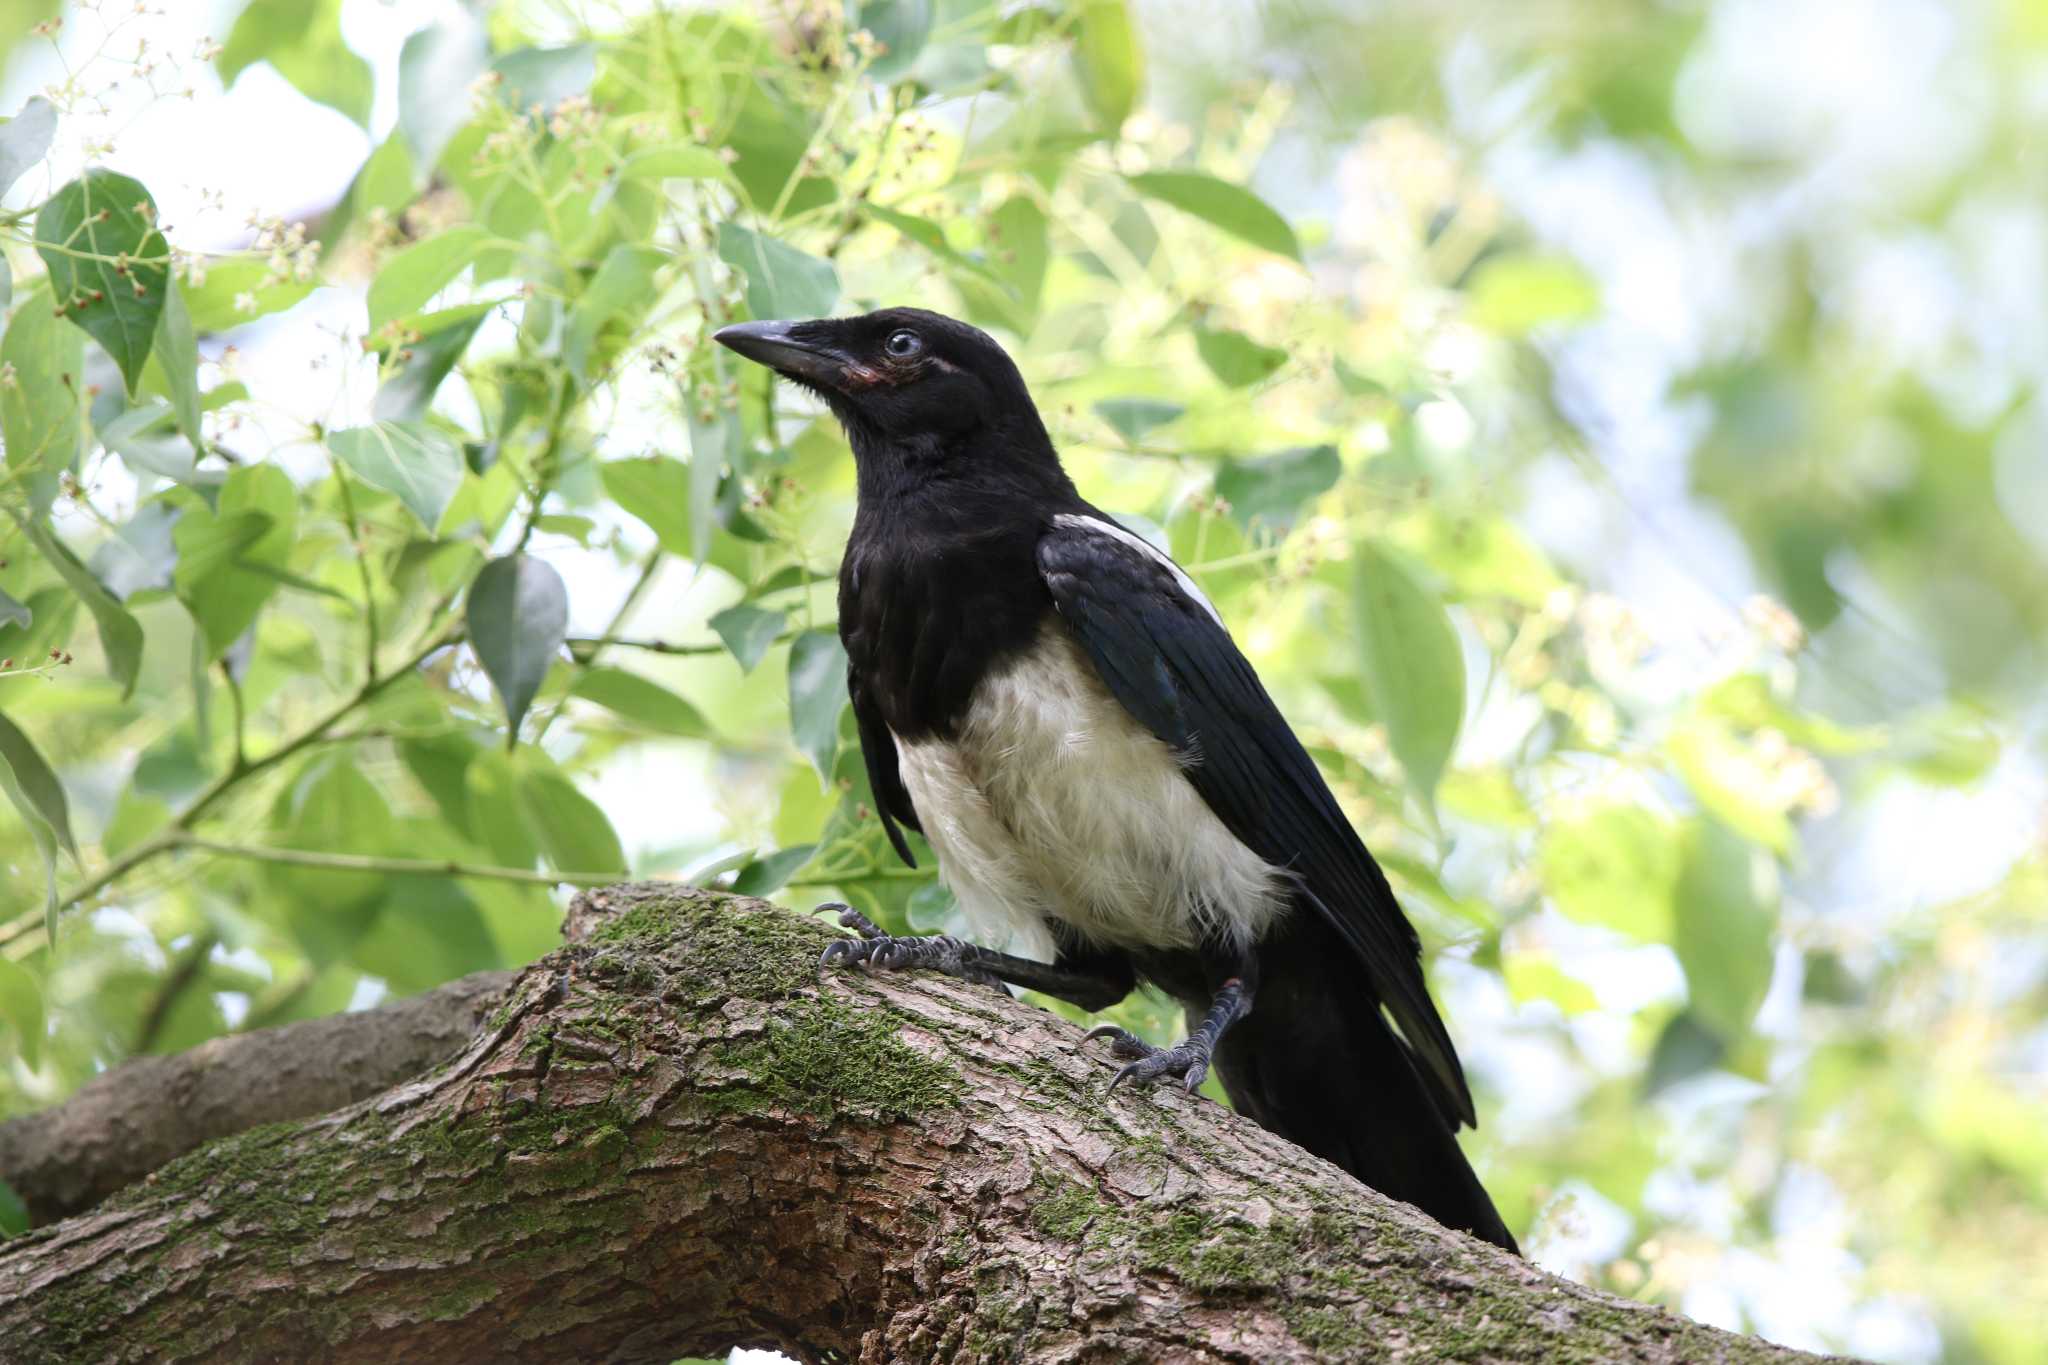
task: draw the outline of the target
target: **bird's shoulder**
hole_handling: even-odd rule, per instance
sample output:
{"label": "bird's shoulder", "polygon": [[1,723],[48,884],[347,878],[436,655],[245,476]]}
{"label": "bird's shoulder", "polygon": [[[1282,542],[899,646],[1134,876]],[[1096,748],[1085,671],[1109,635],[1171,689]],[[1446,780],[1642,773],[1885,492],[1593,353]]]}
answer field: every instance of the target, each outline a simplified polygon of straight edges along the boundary
{"label": "bird's shoulder", "polygon": [[1036,559],[1057,601],[1064,596],[1139,595],[1124,602],[1125,607],[1174,608],[1180,613],[1196,615],[1227,635],[1219,612],[1189,574],[1167,553],[1104,512],[1091,508],[1057,513],[1049,518],[1037,542]]}

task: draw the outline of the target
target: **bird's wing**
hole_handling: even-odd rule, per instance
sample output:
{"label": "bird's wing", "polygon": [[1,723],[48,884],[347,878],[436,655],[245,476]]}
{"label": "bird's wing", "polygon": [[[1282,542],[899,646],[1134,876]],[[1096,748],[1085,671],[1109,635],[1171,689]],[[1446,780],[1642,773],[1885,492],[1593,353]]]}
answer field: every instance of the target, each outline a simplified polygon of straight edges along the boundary
{"label": "bird's wing", "polygon": [[860,743],[878,813],[893,848],[910,868],[918,865],[899,827],[899,822],[923,833],[899,769],[895,742],[872,698],[868,695],[857,670],[849,670],[849,691],[857,722]]}
{"label": "bird's wing", "polygon": [[1100,515],[1061,514],[1037,546],[1038,565],[1062,619],[1081,642],[1110,691],[1126,710],[1183,757],[1187,777],[1230,831],[1263,859],[1290,872],[1307,901],[1356,952],[1447,1117],[1474,1122],[1472,1101],[1451,1040],[1428,994],[1420,963],[1420,943],[1380,869],[1346,819],[1329,788],[1205,597],[1172,560]]}

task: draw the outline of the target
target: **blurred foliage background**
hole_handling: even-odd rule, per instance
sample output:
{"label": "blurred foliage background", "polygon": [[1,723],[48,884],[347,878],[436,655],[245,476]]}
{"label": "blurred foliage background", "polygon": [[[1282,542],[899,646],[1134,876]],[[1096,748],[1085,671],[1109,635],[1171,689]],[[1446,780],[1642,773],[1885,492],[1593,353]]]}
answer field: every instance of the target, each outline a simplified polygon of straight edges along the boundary
{"label": "blurred foliage background", "polygon": [[[1472,1156],[1532,1254],[1549,1267],[1725,1325],[1891,1361],[2038,1361],[2048,1354],[2048,753],[2040,679],[2048,636],[2048,221],[2038,129],[2048,113],[2048,5],[2038,0],[1305,0],[1246,4],[937,0],[684,7],[622,1],[105,3],[10,9],[0,148],[8,321],[0,346],[0,756],[14,815],[0,824],[0,1116],[44,1107],[124,1057],[374,1001],[548,949],[567,890],[628,874],[709,880],[802,905],[844,896],[894,926],[947,927],[944,889],[894,863],[872,818],[844,697],[830,581],[853,508],[848,452],[828,417],[706,342],[725,321],[919,302],[979,321],[1017,354],[1082,490],[1176,553],[1219,604],[1403,892],[1482,1099]],[[1142,999],[1119,1014],[1161,1037],[1180,1023]]]}

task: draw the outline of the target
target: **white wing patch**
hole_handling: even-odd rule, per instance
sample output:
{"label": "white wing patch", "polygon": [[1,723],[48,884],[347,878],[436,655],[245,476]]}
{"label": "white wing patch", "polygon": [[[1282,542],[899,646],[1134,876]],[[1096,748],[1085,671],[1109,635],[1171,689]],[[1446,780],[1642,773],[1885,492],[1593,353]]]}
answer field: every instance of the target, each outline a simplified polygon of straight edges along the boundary
{"label": "white wing patch", "polygon": [[1186,572],[1168,556],[1134,533],[1118,525],[1081,514],[1066,513],[1054,516],[1055,525],[1109,536],[1136,549],[1171,572],[1180,588],[1215,620],[1219,626],[1223,624],[1220,614],[1209,599]]}
{"label": "white wing patch", "polygon": [[1131,717],[1102,684],[1089,658],[1065,627],[1054,619],[1031,651],[980,684],[956,739],[896,742],[899,769],[947,884],[983,941],[1048,961],[1053,954],[1048,921],[1061,920],[1090,942],[1129,947],[1192,947],[1203,941],[1254,942],[1288,905],[1284,875],[1232,835],[1188,780],[1174,751]]}

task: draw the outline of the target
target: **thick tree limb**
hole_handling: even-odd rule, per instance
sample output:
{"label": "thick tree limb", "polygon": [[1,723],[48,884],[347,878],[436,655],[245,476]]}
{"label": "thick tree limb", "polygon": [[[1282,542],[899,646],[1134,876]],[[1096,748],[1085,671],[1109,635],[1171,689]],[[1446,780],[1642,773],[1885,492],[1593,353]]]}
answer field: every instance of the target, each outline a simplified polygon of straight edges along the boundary
{"label": "thick tree limb", "polygon": [[383,1007],[218,1038],[179,1054],[138,1058],[98,1076],[56,1109],[0,1123],[0,1178],[16,1191],[38,1225],[78,1213],[206,1142],[274,1122],[318,1115],[379,1092],[449,1056],[474,1035],[479,1018],[514,979],[514,973],[488,971]]}
{"label": "thick tree limb", "polygon": [[1077,1028],[989,989],[946,980],[812,976],[826,927],[761,903],[666,886],[629,886],[584,898],[588,937],[528,969],[464,1052],[436,1071],[318,1120],[264,1127],[192,1153],[93,1212],[0,1246],[0,1355],[9,1360],[667,1360],[742,1343],[772,1345],[813,1361],[1780,1361],[1804,1357],[1567,1283],[1435,1224],[1211,1103],[1170,1089],[1104,1095],[1111,1063],[1076,1048]]}

